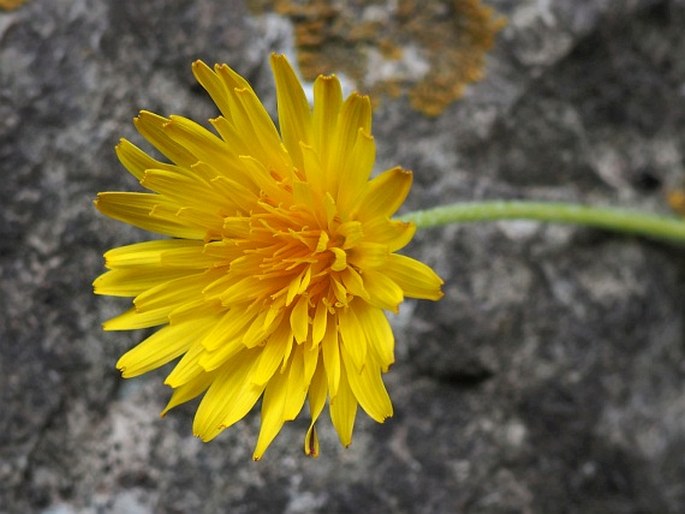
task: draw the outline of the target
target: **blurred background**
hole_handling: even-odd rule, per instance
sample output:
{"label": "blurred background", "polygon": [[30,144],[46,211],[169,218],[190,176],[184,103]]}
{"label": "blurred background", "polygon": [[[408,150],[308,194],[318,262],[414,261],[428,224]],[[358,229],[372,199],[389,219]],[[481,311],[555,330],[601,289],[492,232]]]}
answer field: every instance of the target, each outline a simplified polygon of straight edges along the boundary
{"label": "blurred background", "polygon": [[352,447],[341,448],[327,418],[320,420],[321,457],[312,461],[301,454],[307,416],[287,425],[258,464],[250,459],[260,422],[255,412],[206,446],[191,435],[193,403],[158,419],[170,392],[162,383],[165,370],[124,382],[114,367],[117,358],[146,333],[103,333],[99,324],[124,309],[129,302],[93,296],[90,283],[103,270],[102,251],[147,238],[143,233],[98,215],[91,203],[98,191],[135,189],[139,187],[117,162],[112,148],[122,136],[141,143],[130,121],[142,108],[162,114],[182,114],[202,122],[218,113],[189,71],[192,60],[227,63],[250,80],[272,113],[276,104],[267,55],[285,51],[307,81],[321,73],[338,72],[347,88],[372,94],[379,170],[398,164],[414,170],[415,182],[406,210],[462,200],[509,198],[575,201],[679,215],[685,174],[685,1],[681,0],[397,0],[385,2],[373,0],[0,0],[0,512],[56,514],[241,513],[685,513],[685,265],[683,248],[586,229],[518,221],[465,225],[422,231],[406,252],[432,265],[446,281],[442,302],[407,302],[392,320],[397,336],[397,362],[386,378],[396,415],[381,426],[359,414]]}

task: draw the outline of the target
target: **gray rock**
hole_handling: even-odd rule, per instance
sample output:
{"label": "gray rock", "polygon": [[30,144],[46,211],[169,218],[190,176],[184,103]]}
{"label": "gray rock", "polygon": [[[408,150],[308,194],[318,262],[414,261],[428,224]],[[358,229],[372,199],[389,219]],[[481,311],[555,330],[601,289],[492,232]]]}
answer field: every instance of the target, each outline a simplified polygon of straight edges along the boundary
{"label": "gray rock", "polygon": [[[292,26],[277,14],[255,16],[239,1],[29,0],[20,9],[0,13],[0,369],[0,513],[119,513],[256,512],[685,513],[685,376],[683,311],[685,286],[682,248],[579,228],[514,221],[423,230],[407,252],[432,264],[446,281],[442,302],[408,302],[395,319],[398,362],[386,377],[397,413],[382,426],[360,414],[351,448],[342,449],[326,419],[321,424],[322,457],[310,461],[300,454],[306,419],[288,424],[259,464],[249,460],[260,420],[253,414],[206,446],[191,436],[192,406],[183,406],[161,421],[157,415],[168,395],[160,372],[127,382],[113,369],[117,357],[145,334],[101,333],[99,325],[127,303],[92,296],[90,283],[101,271],[103,250],[145,238],[145,234],[98,216],[91,203],[97,191],[132,189],[137,185],[118,165],[112,149],[121,135],[137,140],[130,120],[140,109],[183,114],[202,121],[215,111],[190,74],[191,61],[226,62],[249,78],[269,106],[275,105],[267,52],[292,48]],[[482,198],[536,198],[628,206],[667,214],[664,192],[683,186],[685,137],[685,2],[660,0],[549,2],[493,0],[491,4],[510,19],[488,59],[486,78],[435,119],[412,112],[406,99],[382,100],[374,121],[380,169],[400,163],[416,172],[408,209]]]}

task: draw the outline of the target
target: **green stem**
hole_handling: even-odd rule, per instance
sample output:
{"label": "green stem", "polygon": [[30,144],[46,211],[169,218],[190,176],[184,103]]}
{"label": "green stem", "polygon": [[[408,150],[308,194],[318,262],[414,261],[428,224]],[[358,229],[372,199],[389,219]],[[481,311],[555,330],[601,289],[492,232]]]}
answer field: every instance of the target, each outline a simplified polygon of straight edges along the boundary
{"label": "green stem", "polygon": [[685,243],[685,220],[650,214],[642,212],[616,208],[592,207],[568,203],[516,201],[484,201],[459,203],[412,212],[401,216],[401,220],[415,222],[418,228],[427,228],[456,223],[498,220],[531,220],[573,224],[594,227],[616,232],[633,234],[651,238],[664,239]]}

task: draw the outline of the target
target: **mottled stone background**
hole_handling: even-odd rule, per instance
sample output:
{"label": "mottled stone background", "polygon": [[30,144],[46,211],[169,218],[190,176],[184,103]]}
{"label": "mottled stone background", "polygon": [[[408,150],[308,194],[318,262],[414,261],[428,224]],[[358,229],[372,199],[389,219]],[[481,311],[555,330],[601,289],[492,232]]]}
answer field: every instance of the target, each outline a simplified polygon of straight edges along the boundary
{"label": "mottled stone background", "polygon": [[[114,367],[117,357],[145,334],[101,333],[100,322],[123,309],[126,303],[92,296],[90,283],[102,269],[102,251],[144,237],[141,233],[97,215],[91,203],[97,191],[130,189],[136,185],[117,163],[112,149],[121,135],[137,140],[130,121],[140,108],[206,119],[216,112],[189,72],[192,59],[227,62],[250,79],[271,108],[275,99],[266,57],[272,49],[297,55],[298,15],[278,2],[243,3],[237,0],[32,0],[0,14],[0,509],[2,513],[416,513],[685,513],[685,255],[681,248],[584,229],[520,222],[481,224],[423,231],[408,251],[432,264],[447,281],[442,302],[408,302],[395,320],[398,362],[386,377],[397,414],[382,426],[360,414],[352,447],[341,449],[327,419],[321,423],[322,457],[308,461],[300,450],[306,419],[288,424],[259,464],[250,460],[259,420],[254,414],[206,446],[191,436],[192,406],[181,407],[161,421],[157,415],[168,397],[161,372],[130,381],[121,381]],[[379,169],[399,163],[416,171],[409,209],[453,201],[500,197],[573,200],[669,213],[666,196],[685,182],[685,2],[681,0],[492,0],[488,3],[508,20],[485,59],[485,78],[435,117],[426,116],[401,89],[378,97],[374,129],[379,148]],[[348,1],[327,3],[335,13],[379,22],[353,53],[372,60],[364,78],[374,84],[399,61],[403,87],[435,71],[423,50],[400,33],[384,34],[382,22],[408,3]],[[444,20],[460,14],[459,3],[422,1]],[[430,42],[431,20],[422,29],[412,24],[412,37]],[[345,58],[346,43],[332,37],[336,55]],[[319,51],[307,63],[327,58]]]}

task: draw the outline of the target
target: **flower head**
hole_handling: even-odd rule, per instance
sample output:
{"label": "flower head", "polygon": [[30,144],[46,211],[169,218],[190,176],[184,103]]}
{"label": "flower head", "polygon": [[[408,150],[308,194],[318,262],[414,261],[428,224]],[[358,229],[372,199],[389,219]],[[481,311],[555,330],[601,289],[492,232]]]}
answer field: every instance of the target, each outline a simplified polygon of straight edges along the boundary
{"label": "flower head", "polygon": [[106,330],[127,330],[158,326],[162,327],[119,359],[117,365],[125,378],[140,375],[181,357],[164,382],[175,390],[163,412],[203,394],[193,422],[194,433],[206,442],[245,416],[261,398],[261,427],[253,458],[259,459],[285,422],[296,418],[308,400],[311,422],[305,438],[305,454],[318,455],[315,422],[328,402],[330,417],[342,444],[350,445],[358,404],[376,421],[382,422],[394,412],[381,376],[394,361],[394,338],[384,311],[396,311],[405,297],[440,299],[442,281],[428,266],[395,252],[408,244],[416,229],[412,224],[390,219],[404,200],[411,186],[412,174],[400,168],[389,169],[370,180],[375,154],[369,98],[354,93],[343,101],[340,84],[334,76],[320,76],[315,80],[313,109],[285,56],[271,55],[277,91],[279,132],[247,81],[224,64],[211,68],[197,60],[192,72],[222,112],[210,122],[216,134],[181,116],[162,117],[144,110],[135,120],[137,130],[172,163],[157,161],[125,139],[116,148],[120,161],[150,192],[100,192],[95,203],[104,215],[168,237],[116,248],[105,253],[107,271],[93,282],[96,294],[133,297],[133,308],[103,324]]}

